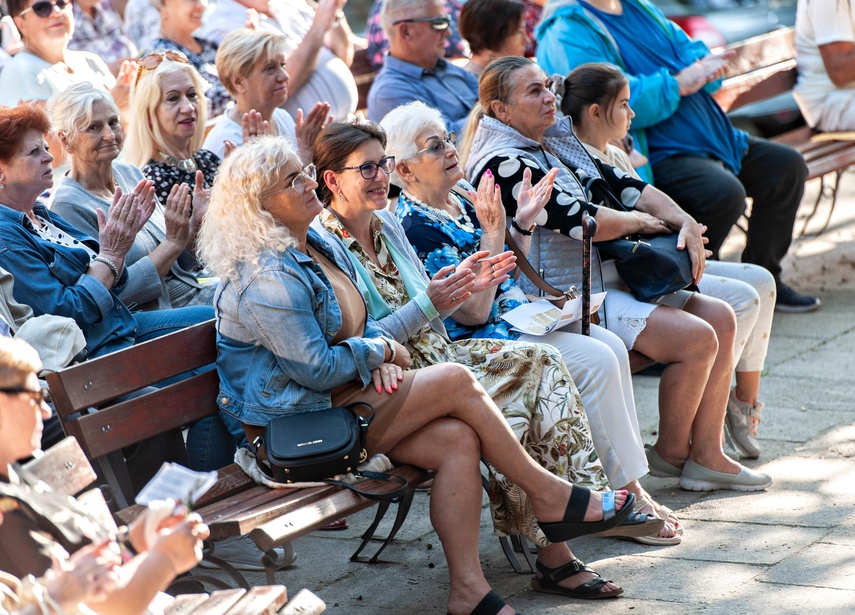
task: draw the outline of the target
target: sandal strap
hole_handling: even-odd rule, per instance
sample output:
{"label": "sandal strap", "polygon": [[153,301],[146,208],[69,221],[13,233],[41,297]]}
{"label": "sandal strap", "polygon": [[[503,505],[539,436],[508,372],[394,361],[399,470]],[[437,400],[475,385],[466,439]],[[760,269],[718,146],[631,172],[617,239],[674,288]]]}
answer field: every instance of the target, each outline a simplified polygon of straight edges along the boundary
{"label": "sandal strap", "polygon": [[493,590],[490,590],[481,600],[471,613],[471,615],[497,615],[506,605],[505,601]]}
{"label": "sandal strap", "polygon": [[589,567],[581,560],[574,559],[569,562],[556,568],[549,568],[544,565],[538,560],[535,561],[537,571],[541,573],[544,579],[553,584],[557,584],[582,572],[588,572],[593,574],[597,574],[594,570]]}
{"label": "sandal strap", "polygon": [[615,516],[615,502],[614,491],[602,491],[602,508],[605,521]]}
{"label": "sandal strap", "polygon": [[574,484],[571,491],[571,495],[568,502],[563,519],[564,522],[579,521],[583,520],[586,512],[590,498],[590,490],[584,487],[580,487]]}

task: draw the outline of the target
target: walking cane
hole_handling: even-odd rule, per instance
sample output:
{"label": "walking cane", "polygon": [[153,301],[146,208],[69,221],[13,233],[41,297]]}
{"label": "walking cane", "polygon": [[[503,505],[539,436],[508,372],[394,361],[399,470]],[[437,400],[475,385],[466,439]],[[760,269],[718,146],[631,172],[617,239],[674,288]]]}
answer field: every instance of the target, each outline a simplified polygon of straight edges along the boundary
{"label": "walking cane", "polygon": [[591,259],[592,239],[596,234],[597,224],[594,218],[586,211],[582,215],[583,255],[582,284],[582,334],[587,336],[590,335],[590,313],[591,291]]}

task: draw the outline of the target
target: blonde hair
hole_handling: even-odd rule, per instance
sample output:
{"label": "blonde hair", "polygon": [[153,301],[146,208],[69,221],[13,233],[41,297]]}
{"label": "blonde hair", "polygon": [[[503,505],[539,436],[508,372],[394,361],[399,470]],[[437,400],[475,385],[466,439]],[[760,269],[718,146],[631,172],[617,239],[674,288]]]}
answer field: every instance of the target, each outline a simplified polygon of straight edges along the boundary
{"label": "blonde hair", "polygon": [[254,139],[240,147],[224,160],[214,181],[206,214],[197,238],[197,251],[203,262],[213,271],[224,279],[234,277],[241,262],[257,267],[260,255],[269,250],[283,251],[297,243],[287,227],[273,217],[264,206],[264,197],[280,181],[282,168],[289,162],[302,169],[301,161],[287,138],[280,136],[267,136]]}
{"label": "blonde hair", "polygon": [[72,85],[56,93],[48,100],[46,109],[51,121],[53,131],[57,136],[62,135],[70,140],[79,134],[92,120],[94,102],[102,101],[121,119],[120,112],[110,93],[87,82],[80,82]]}
{"label": "blonde hair", "polygon": [[484,116],[493,117],[491,105],[492,101],[508,102],[512,87],[511,78],[516,71],[536,64],[532,59],[518,56],[504,56],[493,61],[485,68],[479,80],[479,99],[468,116],[465,132],[458,148],[461,165],[465,166],[473,141],[481,120]]}
{"label": "blonde hair", "polygon": [[156,110],[162,101],[161,79],[165,76],[185,70],[190,76],[200,101],[195,133],[191,141],[191,148],[194,153],[200,149],[204,138],[205,126],[207,122],[207,100],[204,95],[206,83],[201,76],[192,65],[165,59],[153,70],[144,70],[139,79],[131,88],[130,103],[130,127],[124,151],[126,161],[134,166],[143,167],[160,152],[171,154],[166,146],[162,131],[157,121]]}
{"label": "blonde hair", "polygon": [[42,368],[42,363],[37,351],[28,343],[22,339],[0,336],[0,386],[6,387],[22,385],[30,374],[39,372]]}
{"label": "blonde hair", "polygon": [[[395,156],[397,165],[412,159],[417,155],[418,149],[416,139],[426,128],[435,128],[440,134],[446,132],[446,126],[440,111],[431,107],[420,101],[414,101],[397,107],[388,113],[380,122],[387,136],[386,155]],[[399,187],[406,188],[406,183],[400,176],[396,170],[392,174],[390,179],[392,183]]]}
{"label": "blonde hair", "polygon": [[237,77],[248,78],[260,59],[272,59],[279,53],[285,53],[287,45],[287,40],[285,36],[277,32],[242,28],[230,32],[223,40],[218,49],[216,56],[216,67],[220,81],[226,89],[233,97],[238,97],[233,78]]}

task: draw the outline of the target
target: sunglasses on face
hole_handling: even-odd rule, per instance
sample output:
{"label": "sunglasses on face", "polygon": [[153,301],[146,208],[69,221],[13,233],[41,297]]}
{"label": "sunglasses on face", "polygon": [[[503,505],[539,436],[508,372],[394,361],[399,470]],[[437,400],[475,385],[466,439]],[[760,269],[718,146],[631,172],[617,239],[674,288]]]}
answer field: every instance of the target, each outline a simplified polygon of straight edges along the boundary
{"label": "sunglasses on face", "polygon": [[27,394],[30,398],[30,399],[38,404],[45,402],[50,397],[49,389],[45,387],[41,387],[37,390],[34,390],[23,387],[15,387],[11,388],[0,388],[0,392],[8,394]]}
{"label": "sunglasses on face", "polygon": [[137,73],[135,83],[137,85],[144,71],[154,70],[165,60],[188,64],[189,61],[185,54],[179,51],[169,50],[164,51],[157,51],[149,53],[137,61]]}
{"label": "sunglasses on face", "polygon": [[447,134],[444,138],[435,140],[430,146],[416,152],[416,156],[423,153],[427,153],[436,157],[441,157],[444,155],[447,148],[455,146],[456,142],[456,133],[452,131]]}
{"label": "sunglasses on face", "polygon": [[403,23],[429,23],[432,29],[438,31],[443,31],[449,28],[451,21],[450,17],[446,16],[441,17],[404,19],[393,22],[393,25],[397,25]]}
{"label": "sunglasses on face", "polygon": [[367,180],[374,179],[377,175],[379,170],[381,170],[388,176],[395,170],[395,156],[387,156],[377,163],[369,162],[358,166],[344,167],[336,170],[338,171],[351,170],[358,170],[363,178]]}
{"label": "sunglasses on face", "polygon": [[25,9],[19,13],[19,17],[32,10],[39,18],[47,18],[53,11],[54,5],[59,11],[63,11],[66,7],[71,5],[71,0],[56,0],[53,2],[42,0]]}

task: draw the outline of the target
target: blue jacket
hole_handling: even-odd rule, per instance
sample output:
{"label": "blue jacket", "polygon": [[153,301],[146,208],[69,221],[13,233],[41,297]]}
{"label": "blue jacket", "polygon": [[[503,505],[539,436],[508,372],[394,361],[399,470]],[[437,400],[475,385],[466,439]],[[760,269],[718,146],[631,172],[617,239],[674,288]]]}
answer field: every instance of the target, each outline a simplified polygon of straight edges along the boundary
{"label": "blue jacket", "polygon": [[[330,389],[358,380],[364,385],[371,383],[371,371],[382,364],[386,347],[384,342],[372,338],[388,334],[369,316],[362,337],[349,338],[333,346],[329,344],[342,326],[342,315],[329,282],[319,266],[307,255],[292,247],[282,252],[271,250],[259,255],[258,266],[243,263],[235,276],[221,282],[214,300],[217,313],[218,372],[220,377],[219,405],[222,410],[245,424],[264,426],[273,418],[284,413],[320,410],[331,406]],[[309,230],[308,243],[334,261],[353,278],[354,274],[348,261],[337,257],[314,230]]]}
{"label": "blue jacket", "polygon": [[[564,76],[581,64],[592,62],[606,62],[617,66],[628,76],[630,91],[630,105],[635,113],[632,123],[636,148],[647,157],[649,154],[645,129],[668,119],[677,109],[681,100],[677,79],[665,67],[652,74],[630,74],[615,40],[602,21],[575,0],[557,0],[549,3],[545,8],[542,21],[536,33],[538,43],[536,55],[537,62],[548,75],[559,74]],[[701,57],[709,55],[710,51],[703,42],[691,40],[682,29],[664,16],[661,11],[646,0],[621,0],[640,7],[650,15],[651,21],[663,29],[672,40],[688,66]],[[642,180],[652,183],[652,171],[648,165],[638,170]],[[707,84],[703,90],[710,95],[722,85],[720,80]]]}
{"label": "blue jacket", "polygon": [[[136,321],[117,296],[127,282],[127,273],[124,269],[119,283],[111,292],[98,279],[85,273],[91,264],[86,250],[67,247],[44,240],[37,234],[25,214],[0,204],[0,267],[11,273],[15,281],[13,293],[16,301],[31,306],[34,315],[53,314],[74,319],[86,337],[89,358],[131,346],[134,342]],[[98,242],[82,233],[40,204],[35,204],[34,212],[52,223],[97,253],[99,249]]]}

